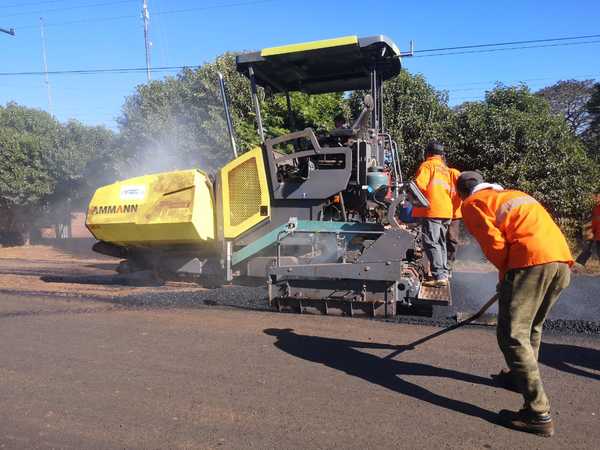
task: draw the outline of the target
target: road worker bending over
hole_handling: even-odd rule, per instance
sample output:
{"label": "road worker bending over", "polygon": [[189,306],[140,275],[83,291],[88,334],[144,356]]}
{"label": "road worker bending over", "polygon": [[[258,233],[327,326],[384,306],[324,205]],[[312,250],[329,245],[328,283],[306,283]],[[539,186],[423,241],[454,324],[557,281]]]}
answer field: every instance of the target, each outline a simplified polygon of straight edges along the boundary
{"label": "road worker bending over", "polygon": [[499,415],[505,423],[513,428],[548,437],[554,435],[554,427],[550,413],[550,404],[543,388],[538,365],[538,358],[543,324],[547,315],[558,299],[561,292],[570,282],[570,267],[573,263],[570,251],[564,236],[549,214],[533,197],[517,190],[504,190],[501,186],[484,182],[481,175],[476,172],[462,172],[457,183],[457,190],[463,200],[462,211],[464,224],[480,245],[484,254],[499,269],[497,335],[498,343],[509,369],[501,372],[494,378],[502,385],[518,391],[524,396],[524,408],[517,412],[502,410]]}
{"label": "road worker bending over", "polygon": [[444,149],[441,144],[434,142],[428,144],[424,154],[426,158],[417,171],[415,178],[415,183],[424,194],[430,204],[429,208],[415,207],[412,212],[413,217],[420,219],[423,239],[423,246],[430,263],[432,279],[423,283],[426,286],[443,287],[448,285],[449,270],[447,256],[446,236],[453,213],[453,209],[451,197],[451,183],[449,170],[444,160]]}

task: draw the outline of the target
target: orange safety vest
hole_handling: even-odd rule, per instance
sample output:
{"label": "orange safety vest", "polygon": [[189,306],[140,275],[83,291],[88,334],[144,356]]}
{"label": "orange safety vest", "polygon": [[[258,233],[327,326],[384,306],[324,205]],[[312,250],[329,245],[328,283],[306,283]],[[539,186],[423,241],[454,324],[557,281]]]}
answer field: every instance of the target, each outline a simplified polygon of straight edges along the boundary
{"label": "orange safety vest", "polygon": [[508,270],[533,266],[553,262],[564,262],[573,265],[573,259],[564,236],[549,214],[537,200],[525,193],[514,190],[497,191],[493,189],[484,189],[471,195],[463,201],[462,208],[463,219],[466,227],[478,242],[487,258],[499,271],[501,281]]}
{"label": "orange safety vest", "polygon": [[449,168],[451,183],[451,196],[453,211],[452,219],[457,220],[462,219],[462,211],[461,213],[462,200],[459,195],[456,188],[458,179],[461,173],[460,171],[454,168]]}
{"label": "orange safety vest", "polygon": [[593,239],[597,241],[600,241],[600,203],[598,203],[595,207],[592,212],[592,225]]}
{"label": "orange safety vest", "polygon": [[453,215],[453,211],[451,196],[451,186],[450,173],[441,156],[436,155],[427,158],[420,166],[415,177],[415,183],[423,193],[428,200],[430,204],[429,208],[415,207],[412,212],[413,217],[447,219],[451,219]]}

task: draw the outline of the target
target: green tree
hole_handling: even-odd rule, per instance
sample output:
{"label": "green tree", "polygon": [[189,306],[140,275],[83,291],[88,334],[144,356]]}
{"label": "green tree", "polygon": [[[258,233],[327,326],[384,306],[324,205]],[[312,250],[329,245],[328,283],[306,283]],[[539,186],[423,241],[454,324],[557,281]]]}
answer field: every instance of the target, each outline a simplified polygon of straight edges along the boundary
{"label": "green tree", "polygon": [[590,120],[590,115],[586,106],[592,94],[594,84],[593,80],[568,80],[564,81],[560,81],[552,85],[539,90],[536,94],[548,101],[552,113],[564,116],[572,132],[577,135],[581,135],[587,130]]}
{"label": "green tree", "polygon": [[588,150],[588,154],[596,161],[600,164],[600,83],[596,83],[593,88],[593,92],[586,106],[586,108],[590,117],[590,125],[584,136],[584,140]]}
{"label": "green tree", "polygon": [[574,136],[564,118],[552,113],[547,102],[542,98],[531,93],[526,86],[504,87],[500,85],[486,94],[485,101],[466,103],[458,109],[453,132],[456,143],[455,152],[451,155],[463,170],[480,170],[488,180],[498,182],[510,188],[522,189],[541,201],[571,232],[577,227],[576,221],[581,220],[589,211],[589,195],[599,184],[600,172],[597,165],[587,157],[581,141]]}
{"label": "green tree", "polygon": [[90,194],[94,189],[108,180],[105,169],[113,163],[113,146],[114,134],[103,127],[88,127],[76,121],[71,121],[63,126],[46,112],[10,103],[0,109],[0,229],[3,233],[22,234],[25,238],[36,224],[51,223],[58,225],[69,223],[71,209],[84,207]]}
{"label": "green tree", "polygon": [[79,203],[90,195],[91,191],[103,183],[111,181],[115,156],[115,150],[114,146],[116,137],[112,131],[102,126],[87,126],[76,120],[70,120],[61,127],[60,141],[52,159],[52,172],[57,182],[54,194],[62,198],[68,197],[72,201]]}
{"label": "green tree", "polygon": [[46,221],[52,223],[55,227],[57,236],[69,235],[68,228],[70,224],[70,214],[75,210],[85,209],[89,200],[95,189],[103,184],[114,181],[115,165],[114,133],[105,127],[89,127],[75,120],[71,120],[65,124],[61,126],[60,137],[56,147],[48,159],[48,167],[50,174],[54,180],[54,187],[52,193],[45,198],[44,208]]}
{"label": "green tree", "polygon": [[0,109],[0,229],[5,233],[21,233],[28,236],[32,223],[39,217],[44,199],[54,191],[55,181],[50,169],[50,159],[54,155],[60,134],[60,124],[45,112],[20,106],[14,103],[10,103]]}

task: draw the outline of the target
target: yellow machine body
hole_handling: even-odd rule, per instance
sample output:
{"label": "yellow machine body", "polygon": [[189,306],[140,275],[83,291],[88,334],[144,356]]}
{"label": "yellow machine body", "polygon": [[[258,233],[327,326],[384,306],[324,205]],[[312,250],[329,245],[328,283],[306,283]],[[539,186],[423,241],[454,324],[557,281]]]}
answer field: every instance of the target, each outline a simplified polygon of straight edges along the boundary
{"label": "yellow machine body", "polygon": [[90,203],[85,224],[96,239],[125,247],[162,247],[172,245],[195,245],[212,244],[215,237],[215,219],[213,187],[211,181],[205,173],[199,170],[183,170],[142,176],[118,182],[99,188],[95,193]]}
{"label": "yellow machine body", "polygon": [[220,180],[221,209],[223,229],[224,239],[233,239],[270,217],[270,200],[263,156],[261,147],[256,147],[231,161],[221,168],[219,172]]}

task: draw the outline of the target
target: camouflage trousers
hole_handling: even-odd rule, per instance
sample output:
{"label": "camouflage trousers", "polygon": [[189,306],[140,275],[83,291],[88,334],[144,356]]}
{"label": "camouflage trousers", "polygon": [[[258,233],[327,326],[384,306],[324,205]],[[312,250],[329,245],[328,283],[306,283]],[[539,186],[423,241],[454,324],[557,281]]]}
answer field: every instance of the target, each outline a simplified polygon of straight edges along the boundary
{"label": "camouflage trousers", "polygon": [[558,299],[561,292],[570,284],[570,270],[567,264],[555,262],[519,269],[513,269],[508,272],[499,287],[499,305],[497,329],[498,344],[513,375],[518,388],[525,400],[524,408],[543,414],[550,410],[550,403],[544,391],[538,365],[538,361],[542,332],[542,327],[547,315]]}

